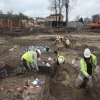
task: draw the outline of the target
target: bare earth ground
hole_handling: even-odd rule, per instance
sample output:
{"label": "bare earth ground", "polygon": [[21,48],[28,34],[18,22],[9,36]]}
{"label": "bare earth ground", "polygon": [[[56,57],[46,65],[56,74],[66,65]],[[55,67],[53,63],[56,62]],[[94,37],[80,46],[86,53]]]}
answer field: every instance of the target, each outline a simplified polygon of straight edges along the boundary
{"label": "bare earth ground", "polygon": [[[47,57],[49,56],[55,59],[55,55],[52,51],[56,50],[60,52],[66,59],[66,63],[63,65],[58,67],[58,69],[56,75],[52,78],[50,79],[49,86],[49,91],[50,93],[49,100],[100,100],[100,64],[99,60],[100,56],[100,42],[99,44],[100,38],[100,34],[93,32],[95,33],[89,32],[82,32],[81,30],[77,32],[76,31],[74,32],[69,33],[67,32],[63,34],[64,38],[68,37],[70,39],[71,43],[71,48],[67,49],[65,47],[64,42],[62,43],[56,44],[54,43],[56,34],[46,35],[37,35],[21,36],[17,37],[7,36],[6,37],[2,36],[0,38],[0,61],[4,61],[6,65],[5,66],[7,70],[8,74],[8,77],[4,79],[3,80],[0,76],[0,86],[6,89],[20,87],[18,86],[23,86],[28,79],[33,80],[34,80],[34,76],[38,76],[40,79],[44,80],[46,79],[46,75],[42,74],[43,75],[38,75],[36,72],[32,71],[29,72],[22,75],[16,76],[17,71],[18,71],[20,66],[22,66],[20,59],[22,55],[25,51],[25,47],[26,48],[31,45],[40,46],[49,46],[51,50],[51,53],[43,56]],[[78,74],[78,70],[75,68],[70,64],[73,58],[74,59],[75,59],[77,65],[79,66],[79,61],[83,54],[83,52],[86,47],[89,47],[92,53],[96,55],[98,60],[98,65],[96,70],[95,73],[97,77],[97,80],[95,80],[93,89],[91,91],[84,88],[78,89],[75,88],[74,83],[76,78]],[[0,91],[0,100],[43,100],[41,99],[29,99],[25,98],[25,90],[14,92],[8,92],[1,90]],[[8,50],[12,48],[14,48],[14,50],[10,51]],[[3,69],[0,65],[0,71]],[[33,94],[28,94],[27,92],[27,96]]]}

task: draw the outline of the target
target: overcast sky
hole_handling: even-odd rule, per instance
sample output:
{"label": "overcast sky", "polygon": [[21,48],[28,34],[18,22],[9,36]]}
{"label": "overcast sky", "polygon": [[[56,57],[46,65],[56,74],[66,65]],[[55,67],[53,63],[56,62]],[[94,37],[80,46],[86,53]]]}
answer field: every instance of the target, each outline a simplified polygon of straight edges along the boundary
{"label": "overcast sky", "polygon": [[[51,15],[49,14],[53,14],[53,12],[52,12],[47,9],[49,4],[49,0],[0,0],[0,9],[3,13],[7,13],[7,11],[11,11],[12,9],[14,15],[15,14],[19,14],[17,13],[21,12],[26,15],[32,17],[45,17]],[[100,14],[100,0],[76,0],[76,2],[71,2],[68,4],[72,7],[70,8],[74,8],[69,12],[69,17],[68,15],[69,20],[73,20],[77,17],[76,16],[84,17],[83,18],[87,17],[91,18],[92,15],[96,14]],[[63,11],[64,18],[65,20],[65,11]],[[71,1],[73,0],[68,0]]]}

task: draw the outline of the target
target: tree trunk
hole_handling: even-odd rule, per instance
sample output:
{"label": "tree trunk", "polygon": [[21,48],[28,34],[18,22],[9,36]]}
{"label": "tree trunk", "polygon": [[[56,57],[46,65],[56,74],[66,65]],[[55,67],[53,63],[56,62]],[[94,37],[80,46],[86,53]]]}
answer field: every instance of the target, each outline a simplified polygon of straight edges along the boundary
{"label": "tree trunk", "polygon": [[56,22],[57,20],[57,9],[56,11]]}
{"label": "tree trunk", "polygon": [[66,29],[68,26],[68,3],[65,4],[66,12]]}

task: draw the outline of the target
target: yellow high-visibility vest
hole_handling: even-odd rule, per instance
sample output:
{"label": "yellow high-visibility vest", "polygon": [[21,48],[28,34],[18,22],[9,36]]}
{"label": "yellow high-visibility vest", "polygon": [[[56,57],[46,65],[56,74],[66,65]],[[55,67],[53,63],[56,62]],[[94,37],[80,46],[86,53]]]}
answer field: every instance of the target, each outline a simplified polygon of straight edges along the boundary
{"label": "yellow high-visibility vest", "polygon": [[68,45],[70,45],[70,42],[67,38],[66,43]]}
{"label": "yellow high-visibility vest", "polygon": [[35,54],[37,52],[35,51],[29,51],[25,53],[24,54],[22,57],[23,58],[28,62],[30,63],[34,62],[34,59],[32,58],[32,54]]}
{"label": "yellow high-visibility vest", "polygon": [[59,34],[56,38],[56,40],[60,40],[61,36]]}
{"label": "yellow high-visibility vest", "polygon": [[[80,64],[81,70],[80,70],[84,76],[87,76],[88,75],[87,70],[87,65],[85,60],[84,59],[83,57],[80,61]],[[91,54],[92,59],[91,63],[92,61],[92,73],[94,71],[95,67],[95,66],[97,63],[97,57],[95,55]]]}
{"label": "yellow high-visibility vest", "polygon": [[62,58],[64,63],[65,59],[64,56],[60,56],[58,53],[57,58],[59,63],[59,59]]}

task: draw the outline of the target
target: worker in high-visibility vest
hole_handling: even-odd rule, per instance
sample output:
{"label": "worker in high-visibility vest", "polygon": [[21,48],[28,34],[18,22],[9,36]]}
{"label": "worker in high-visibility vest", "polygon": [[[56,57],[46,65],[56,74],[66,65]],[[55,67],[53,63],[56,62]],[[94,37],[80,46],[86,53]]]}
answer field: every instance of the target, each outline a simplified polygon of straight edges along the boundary
{"label": "worker in high-visibility vest", "polygon": [[65,60],[64,56],[60,55],[57,51],[54,51],[57,56],[57,65],[61,65],[65,63]]}
{"label": "worker in high-visibility vest", "polygon": [[61,55],[56,51],[53,52],[55,53],[57,57],[54,68],[52,69],[51,67],[51,77],[55,77],[53,76],[58,73],[59,74],[63,69],[62,65],[65,63],[65,59],[64,56]]}
{"label": "worker in high-visibility vest", "polygon": [[92,81],[94,74],[93,73],[96,67],[97,63],[97,57],[93,54],[90,52],[89,48],[86,48],[84,51],[84,56],[85,57],[81,58],[80,63],[80,71],[76,80],[75,85],[78,89],[79,88],[85,83],[86,84],[86,88],[90,87],[91,89],[92,87],[93,79]]}
{"label": "worker in high-visibility vest", "polygon": [[60,38],[62,37],[59,35],[57,36],[56,37],[56,41],[54,42],[61,42]]}
{"label": "worker in high-visibility vest", "polygon": [[34,51],[30,50],[32,51],[26,51],[28,52],[24,53],[21,59],[22,63],[25,68],[25,69],[23,73],[28,71],[31,70],[31,67],[36,68],[36,70],[39,74],[39,71],[37,61],[40,57],[41,55],[41,51],[39,50]]}
{"label": "worker in high-visibility vest", "polygon": [[71,47],[70,46],[70,42],[68,38],[67,37],[65,43],[67,48]]}
{"label": "worker in high-visibility vest", "polygon": [[56,44],[58,42],[63,42],[63,36],[62,35],[58,35],[57,37],[56,35],[56,42],[55,40]]}

